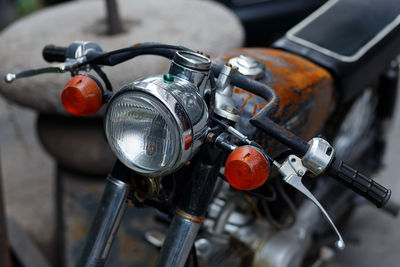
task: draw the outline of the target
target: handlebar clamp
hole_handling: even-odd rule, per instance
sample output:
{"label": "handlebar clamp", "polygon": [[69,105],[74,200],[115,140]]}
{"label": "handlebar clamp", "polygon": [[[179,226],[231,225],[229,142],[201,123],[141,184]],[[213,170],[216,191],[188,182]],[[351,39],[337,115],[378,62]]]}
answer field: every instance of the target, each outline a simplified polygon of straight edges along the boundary
{"label": "handlebar clamp", "polygon": [[334,148],[325,140],[321,138],[317,137],[313,138],[309,141],[309,148],[307,152],[302,159],[303,164],[309,171],[315,175],[321,175],[330,164],[334,158],[335,152]]}

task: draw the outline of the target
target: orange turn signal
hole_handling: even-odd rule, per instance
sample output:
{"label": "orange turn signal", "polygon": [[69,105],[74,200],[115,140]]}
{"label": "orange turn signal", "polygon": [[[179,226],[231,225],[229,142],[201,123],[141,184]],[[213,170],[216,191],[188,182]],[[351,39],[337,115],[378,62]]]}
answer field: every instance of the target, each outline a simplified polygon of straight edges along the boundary
{"label": "orange turn signal", "polygon": [[225,169],[225,175],[227,180],[231,186],[237,189],[242,190],[251,190],[259,187],[265,183],[268,177],[269,173],[269,163],[263,154],[259,150],[254,147],[250,146],[242,146],[235,149],[229,156],[226,162]]}
{"label": "orange turn signal", "polygon": [[101,108],[103,100],[103,94],[100,86],[97,81],[92,78],[88,76],[80,75],[76,75],[66,84],[63,91],[61,96],[63,105],[68,112],[73,115],[87,115],[92,114],[96,112]]}

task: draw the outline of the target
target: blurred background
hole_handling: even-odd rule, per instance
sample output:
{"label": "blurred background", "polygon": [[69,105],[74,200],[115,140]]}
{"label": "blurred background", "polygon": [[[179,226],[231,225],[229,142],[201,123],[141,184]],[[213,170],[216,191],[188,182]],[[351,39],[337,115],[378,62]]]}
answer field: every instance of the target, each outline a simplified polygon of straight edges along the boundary
{"label": "blurred background", "polygon": [[[110,166],[99,167],[97,172],[91,172],[93,162],[101,160],[113,162],[107,155],[110,151],[96,150],[87,158],[82,158],[79,151],[73,149],[80,144],[75,142],[76,136],[82,137],[94,146],[103,142],[101,134],[101,118],[94,118],[90,121],[71,122],[55,101],[62,87],[50,82],[53,89],[47,91],[39,82],[33,89],[29,82],[11,92],[4,89],[0,101],[0,175],[2,182],[0,208],[4,207],[6,216],[0,220],[8,222],[8,233],[0,230],[0,242],[5,240],[8,235],[13,258],[19,261],[20,266],[73,266],[71,257],[76,254],[97,200],[75,189],[84,187],[86,191],[98,195],[102,190],[104,174]],[[123,0],[125,7],[119,9],[115,1],[89,0],[74,1],[44,0],[0,0],[0,49],[6,51],[19,42],[25,44],[23,53],[32,54],[30,58],[15,59],[14,54],[1,57],[1,73],[46,65],[41,58],[41,48],[44,44],[53,43],[67,45],[63,39],[69,38],[56,35],[55,28],[67,27],[73,37],[73,27],[57,20],[57,15],[51,17],[50,12],[65,12],[71,15],[70,20],[74,20],[72,5],[77,2],[99,2],[95,9],[82,11],[86,4],[76,4],[76,9],[90,14],[99,13],[93,23],[101,26],[93,28],[86,20],[77,21],[75,26],[81,24],[79,38],[86,36],[104,39],[104,50],[126,46],[131,43],[129,34],[144,38],[139,28],[147,29],[139,13],[127,18],[128,6]],[[216,14],[229,21],[231,35],[222,36],[218,34],[202,41],[176,36],[176,42],[164,39],[170,43],[178,43],[192,47],[196,45],[213,55],[241,46],[266,46],[281,36],[294,25],[326,1],[316,0],[216,0]],[[342,234],[347,242],[346,250],[336,254],[332,261],[323,265],[328,267],[349,266],[397,266],[400,261],[400,240],[399,221],[369,205],[365,204],[356,210]],[[398,178],[400,153],[400,109],[397,108],[394,122],[388,138],[388,146],[384,161],[385,166],[375,177],[383,184],[392,189],[392,198],[400,202],[400,182]],[[133,241],[126,240],[121,243],[132,248],[129,253],[143,253]],[[69,138],[56,149],[59,139],[63,132],[68,132]],[[46,96],[27,94],[24,90],[49,92]],[[42,39],[35,48],[29,46],[31,38]],[[44,29],[39,25],[55,23],[54,30]],[[77,161],[71,163],[60,154],[64,153]],[[83,129],[79,134],[73,130],[76,125]],[[153,1],[149,5],[163,5],[162,1]],[[90,203],[83,208],[79,204],[82,200]],[[122,234],[136,225],[123,227]],[[203,25],[206,29],[206,18],[199,18]],[[181,1],[174,0],[169,3],[179,5]],[[122,83],[126,82],[116,75],[115,79]],[[132,212],[131,216],[146,216]],[[165,68],[165,60],[158,68]],[[190,2],[209,2],[203,1],[187,0]],[[147,10],[138,7],[144,14]],[[67,76],[59,82],[65,83]],[[81,127],[89,123],[92,127]],[[66,235],[60,235],[59,231],[63,231]],[[70,126],[62,127],[63,122]],[[77,163],[76,169],[70,167]],[[61,187],[64,193],[60,197]],[[60,255],[59,250],[66,252]],[[98,158],[99,153],[104,157]]]}

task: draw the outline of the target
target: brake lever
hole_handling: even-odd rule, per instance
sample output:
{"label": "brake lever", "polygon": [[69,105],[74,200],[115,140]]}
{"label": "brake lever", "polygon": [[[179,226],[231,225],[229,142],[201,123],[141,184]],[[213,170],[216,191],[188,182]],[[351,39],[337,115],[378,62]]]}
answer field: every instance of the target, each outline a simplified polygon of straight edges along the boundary
{"label": "brake lever", "polygon": [[335,243],[335,245],[338,249],[342,250],[346,247],[343,239],[340,233],[335,225],[324,208],[309,190],[304,186],[302,182],[302,178],[308,169],[304,166],[301,159],[294,155],[289,155],[289,157],[281,164],[275,161],[273,162],[283,176],[283,181],[290,185],[299,191],[312,201],[316,205],[337,234],[338,239]]}

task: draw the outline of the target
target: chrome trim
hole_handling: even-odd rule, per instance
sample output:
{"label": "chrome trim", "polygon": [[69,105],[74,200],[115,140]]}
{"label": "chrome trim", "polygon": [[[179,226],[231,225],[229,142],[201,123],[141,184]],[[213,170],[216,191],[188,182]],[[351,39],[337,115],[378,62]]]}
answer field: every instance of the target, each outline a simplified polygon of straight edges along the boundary
{"label": "chrome trim", "polygon": [[171,266],[178,267],[183,267],[185,264],[198,232],[202,224],[192,222],[177,215],[175,215],[169,228],[168,233],[161,250],[156,264],[157,267]]}
{"label": "chrome trim", "polygon": [[363,46],[355,53],[351,56],[346,56],[332,51],[326,48],[317,45],[313,43],[299,37],[295,36],[295,34],[321,15],[338,2],[341,0],[332,0],[327,2],[314,12],[286,33],[286,38],[294,42],[315,50],[330,57],[337,59],[344,62],[352,62],[356,61],[362,57],[365,53],[381,40],[396,27],[400,24],[400,15],[399,15],[368,42]]}
{"label": "chrome trim", "polygon": [[179,77],[188,81],[192,83],[197,87],[199,92],[201,96],[204,96],[204,92],[207,85],[211,63],[210,59],[200,54],[192,52],[184,51],[177,51],[172,61],[169,69],[169,73],[175,76]]}
{"label": "chrome trim", "polygon": [[[134,84],[128,84],[121,89],[111,100],[107,108],[105,119],[104,118],[106,137],[111,149],[118,159],[128,167],[140,174],[144,176],[159,176],[164,173],[168,171],[171,167],[175,165],[178,160],[182,157],[181,153],[172,161],[167,165],[162,167],[155,171],[144,170],[136,165],[132,160],[124,157],[124,154],[119,151],[116,148],[110,140],[109,135],[107,131],[107,125],[110,121],[109,116],[110,111],[113,107],[112,102],[120,98],[124,97],[124,94],[135,94],[139,95],[143,97],[147,97],[152,103],[157,104],[165,108],[167,113],[172,117],[172,122],[177,130],[178,129],[179,133],[177,138],[179,138],[179,144],[174,143],[177,150],[179,152],[184,144],[184,141],[182,141],[182,136],[185,137],[191,134],[191,130],[190,126],[188,122],[189,120],[186,115],[184,111],[181,109],[179,104],[176,104],[177,108],[173,114],[170,109],[161,99],[166,96],[165,92],[151,94],[151,90],[146,91],[145,89],[136,87]],[[187,123],[182,123],[182,121],[187,121]],[[179,120],[179,116],[181,117]]]}
{"label": "chrome trim", "polygon": [[[166,166],[157,172],[145,173],[137,172],[146,176],[159,176],[168,174],[180,167],[194,155],[203,143],[208,129],[208,109],[206,104],[203,99],[199,94],[195,85],[185,79],[174,76],[174,82],[164,82],[164,76],[160,74],[142,78],[124,86],[119,90],[111,100],[110,103],[117,98],[121,97],[125,93],[139,92],[142,94],[146,94],[157,100],[167,109],[177,125],[180,135],[179,154],[176,161],[170,166]],[[185,150],[185,142],[189,135],[192,140],[188,149]],[[110,146],[113,151],[121,161],[125,162],[111,144]],[[105,118],[107,120],[108,109]]]}
{"label": "chrome trim", "polygon": [[234,101],[232,97],[233,88],[230,83],[231,79],[231,75],[234,70],[229,65],[224,65],[222,68],[218,78],[216,82],[216,89],[214,103],[214,110],[215,114],[234,122],[240,122],[240,116],[238,110],[236,109]]}
{"label": "chrome trim", "polygon": [[130,186],[108,175],[107,183],[88,233],[85,240],[84,246],[81,251],[80,255],[75,266],[77,267],[92,266],[104,266],[111,248],[111,246],[127,207],[127,197],[129,193]]}
{"label": "chrome trim", "polygon": [[75,41],[69,45],[66,51],[66,58],[69,59],[76,59],[80,58],[84,56],[90,51],[102,52],[102,51],[101,47],[97,44],[93,42],[83,41]]}
{"label": "chrome trim", "polygon": [[211,60],[207,57],[198,53],[187,51],[177,51],[172,61],[180,65],[188,68],[193,69],[204,71],[209,71],[209,70],[211,66]]}
{"label": "chrome trim", "polygon": [[316,137],[311,139],[308,143],[310,144],[309,148],[307,152],[302,159],[303,165],[311,172],[315,175],[321,175],[324,171],[329,165],[333,159],[335,154],[334,148],[325,140],[318,137]]}
{"label": "chrome trim", "polygon": [[342,250],[346,247],[343,239],[340,233],[332,220],[324,208],[314,196],[304,185],[302,182],[302,177],[306,174],[307,169],[302,163],[301,159],[294,155],[289,155],[287,159],[281,164],[274,161],[274,165],[276,166],[283,177],[284,182],[292,186],[297,190],[303,194],[317,206],[334,231],[336,232],[338,239],[335,243],[335,245],[338,249]]}

